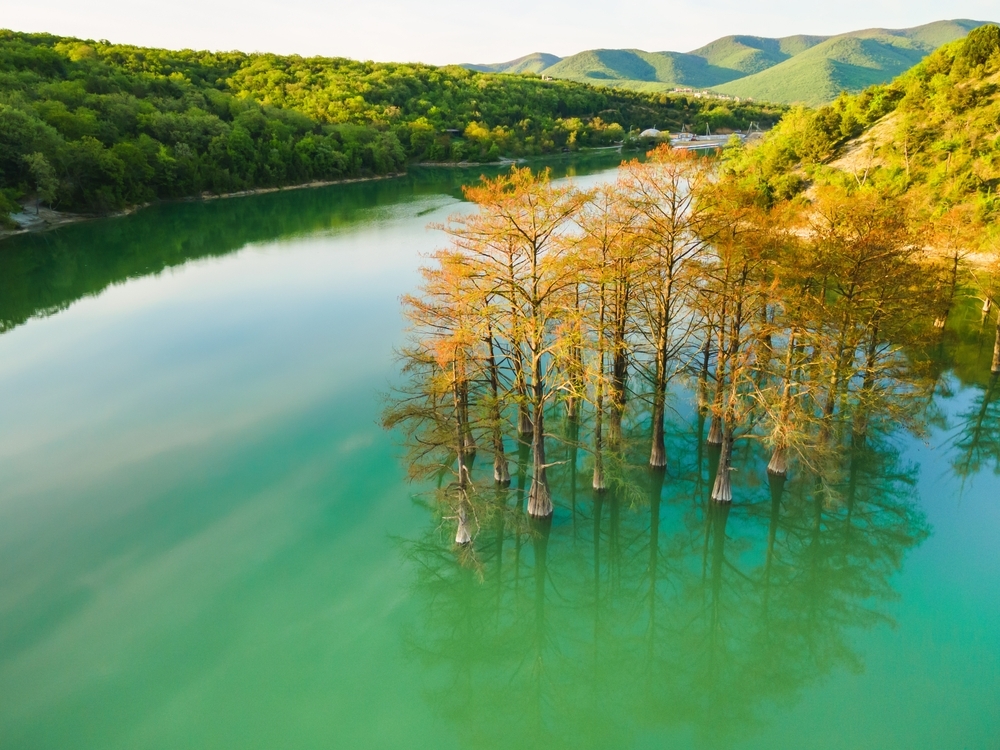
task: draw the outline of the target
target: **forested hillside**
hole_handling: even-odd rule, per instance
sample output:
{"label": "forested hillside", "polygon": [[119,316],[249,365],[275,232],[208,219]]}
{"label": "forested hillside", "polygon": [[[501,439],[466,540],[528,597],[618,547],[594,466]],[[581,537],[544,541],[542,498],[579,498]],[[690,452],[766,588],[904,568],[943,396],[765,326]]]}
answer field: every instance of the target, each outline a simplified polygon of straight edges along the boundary
{"label": "forested hillside", "polygon": [[0,218],[17,209],[16,201],[34,197],[58,209],[101,212],[152,200],[398,172],[410,161],[490,161],[502,157],[522,157],[621,141],[630,128],[696,126],[745,127],[752,121],[773,123],[779,113],[775,108],[715,106],[682,97],[649,96],[576,84],[415,64],[364,63],[345,59],[151,49],[46,35],[0,32]]}
{"label": "forested hillside", "polygon": [[771,194],[790,196],[812,184],[871,185],[897,195],[907,195],[929,214],[940,214],[960,206],[969,213],[969,220],[987,229],[994,223],[1000,204],[996,191],[1000,183],[1000,27],[989,25],[973,31],[967,38],[942,47],[913,69],[888,85],[873,87],[855,96],[842,96],[831,105],[815,110],[793,109],[758,147],[731,152],[733,167],[755,177]]}

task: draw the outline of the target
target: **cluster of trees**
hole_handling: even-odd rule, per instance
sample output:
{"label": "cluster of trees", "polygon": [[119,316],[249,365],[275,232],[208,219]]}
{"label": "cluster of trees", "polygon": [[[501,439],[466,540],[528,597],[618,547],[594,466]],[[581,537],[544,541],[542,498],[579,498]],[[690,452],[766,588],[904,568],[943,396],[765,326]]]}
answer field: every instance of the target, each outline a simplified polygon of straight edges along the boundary
{"label": "cluster of trees", "polygon": [[[603,747],[639,731],[674,731],[722,746],[765,724],[771,709],[836,668],[863,668],[849,634],[891,619],[883,608],[906,553],[929,535],[916,495],[918,467],[902,460],[889,437],[901,427],[920,434],[930,422],[943,426],[933,395],[946,389],[949,366],[980,388],[959,416],[950,450],[955,471],[963,477],[1000,464],[1000,320],[993,326],[994,296],[982,308],[958,270],[977,228],[962,209],[930,218],[911,202],[874,185],[824,186],[809,204],[780,200],[750,172],[663,146],[640,162],[623,163],[616,183],[585,192],[521,169],[466,190],[478,211],[448,221],[449,243],[424,270],[423,293],[404,299],[413,334],[402,355],[409,379],[387,406],[384,422],[405,432],[411,475],[432,480],[432,523],[424,537],[407,543],[426,616],[412,639],[413,653],[452,678],[428,695],[475,745],[515,732],[522,743]],[[995,287],[996,268],[977,267],[980,289]],[[720,693],[752,696],[746,701],[718,702]],[[553,495],[561,505],[559,524],[550,523]],[[734,470],[741,502],[732,505]]]}
{"label": "cluster of trees", "polygon": [[[162,50],[0,30],[0,218],[17,208],[17,200],[29,197],[64,210],[105,211],[152,200],[397,172],[409,161],[489,161],[617,142],[634,126],[700,124],[701,104],[695,101],[594,88],[567,82],[544,82],[536,78],[475,73],[460,68],[359,62],[343,59]],[[779,109],[748,105],[728,112],[722,119],[733,128],[776,121]]]}
{"label": "cluster of trees", "polygon": [[[807,211],[799,203],[778,201],[755,180],[683,151],[660,147],[645,161],[622,164],[618,181],[589,192],[551,183],[545,175],[519,169],[466,190],[478,211],[452,219],[445,228],[452,240],[424,271],[423,293],[404,299],[414,336],[404,355],[410,383],[386,411],[386,424],[403,426],[414,452],[411,468],[415,475],[454,475],[445,492],[463,544],[474,537],[472,518],[490,510],[476,507],[480,484],[507,486],[511,446],[531,448],[528,516],[546,519],[553,511],[548,475],[552,442],[571,442],[591,458],[593,490],[607,490],[609,467],[623,465],[623,424],[642,425],[648,466],[660,471],[676,458],[666,452],[664,433],[672,382],[690,382],[699,407],[712,423],[706,440],[720,449],[710,497],[718,503],[731,502],[733,446],[741,439],[764,443],[771,453],[767,472],[783,477],[792,459],[816,470],[836,452],[837,436],[846,432],[859,442],[879,423],[919,425],[914,410],[922,408],[931,383],[920,357],[910,355],[928,336],[939,336],[955,306],[958,278],[925,252],[928,234],[903,200],[868,186],[822,188]],[[475,480],[470,459],[485,449],[492,457],[492,478]],[[574,427],[558,436],[549,425],[562,411]],[[993,367],[1000,372],[1000,326]]]}

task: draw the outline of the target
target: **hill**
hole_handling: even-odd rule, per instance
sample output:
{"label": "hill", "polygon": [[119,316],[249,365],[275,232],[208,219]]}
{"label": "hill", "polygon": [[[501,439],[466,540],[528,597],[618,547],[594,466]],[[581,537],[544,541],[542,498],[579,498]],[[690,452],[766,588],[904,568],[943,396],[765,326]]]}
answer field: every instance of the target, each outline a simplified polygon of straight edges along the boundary
{"label": "hill", "polygon": [[473,64],[467,64],[460,66],[467,69],[487,73],[506,73],[510,74],[529,73],[538,73],[558,63],[562,58],[546,53],[533,53],[504,63],[479,65]]}
{"label": "hill", "polygon": [[868,29],[830,37],[801,35],[779,38],[735,35],[723,37],[689,53],[607,49],[589,50],[564,58],[538,53],[503,64],[466,66],[478,70],[515,73],[530,72],[555,78],[642,91],[669,91],[675,88],[712,89],[719,94],[788,103],[804,103],[814,106],[831,101],[842,91],[856,92],[874,84],[888,82],[943,44],[962,37],[985,22],[960,19],[933,23],[907,29]]}
{"label": "hill", "polygon": [[[545,70],[544,74],[557,78],[589,83],[601,83],[633,88],[663,90],[663,83],[668,82],[680,85],[707,86],[732,80],[737,74],[733,71],[710,64],[705,58],[697,55],[671,52],[651,53],[638,50],[606,50],[602,49],[583,52],[563,59]],[[645,87],[637,84],[662,84],[654,87]]]}
{"label": "hill", "polygon": [[828,37],[799,35],[785,38],[770,38],[750,36],[726,36],[689,53],[704,58],[711,65],[748,75],[770,68],[826,40]]}
{"label": "hill", "polygon": [[736,96],[816,106],[834,100],[841,91],[856,92],[873,85],[889,81],[911,68],[942,44],[964,36],[972,29],[983,24],[973,21],[946,21],[906,30],[869,29],[826,39],[785,60],[754,74],[715,87],[716,91]]}
{"label": "hill", "polygon": [[749,173],[775,197],[790,197],[808,187],[834,184],[851,189],[866,186],[895,195],[906,195],[920,211],[932,216],[959,209],[965,212],[965,222],[988,230],[1000,216],[1000,142],[995,124],[1000,120],[1000,28],[990,25],[974,30],[968,37],[945,45],[891,83],[874,86],[854,96],[842,95],[834,103],[812,111],[796,107],[756,146],[727,153],[732,169]]}

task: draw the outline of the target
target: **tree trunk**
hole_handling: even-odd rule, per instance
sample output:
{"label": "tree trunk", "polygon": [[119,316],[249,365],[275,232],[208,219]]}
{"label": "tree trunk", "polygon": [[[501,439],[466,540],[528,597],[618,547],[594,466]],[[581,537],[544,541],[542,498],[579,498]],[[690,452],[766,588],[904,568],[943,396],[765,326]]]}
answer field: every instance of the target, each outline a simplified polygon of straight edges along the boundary
{"label": "tree trunk", "polygon": [[707,409],[709,405],[708,396],[708,378],[711,353],[711,331],[709,330],[703,349],[703,360],[698,382],[698,411],[703,414]]}
{"label": "tree trunk", "polygon": [[459,377],[459,368],[456,360],[453,364],[453,384],[452,389],[453,397],[455,430],[454,434],[459,490],[464,493],[470,481],[467,458],[465,436],[466,429],[463,420],[463,412],[461,406],[461,387]]}
{"label": "tree trunk", "polygon": [[463,446],[467,459],[473,459],[477,452],[477,447],[471,429],[469,414],[469,393],[468,380],[464,379],[464,374],[460,392],[460,401],[461,415],[463,427]]}
{"label": "tree trunk", "polygon": [[[597,386],[594,437],[594,469],[592,486],[595,491],[602,492],[606,490],[606,486],[603,467],[602,423],[603,409],[603,390],[600,378]],[[603,378],[603,371],[600,377]]]}
{"label": "tree trunk", "polygon": [[666,466],[664,431],[665,413],[667,329],[666,316],[661,316],[658,327],[657,338],[657,348],[655,362],[652,425],[653,429],[651,449],[649,464],[651,468],[662,468]]}
{"label": "tree trunk", "polygon": [[592,484],[593,489],[597,492],[602,492],[606,490],[606,486],[603,467],[603,425],[604,403],[605,354],[604,350],[605,342],[604,334],[605,318],[605,293],[604,286],[602,283],[600,290],[597,351],[598,367],[598,374],[596,383],[595,404],[594,449],[594,470]]}
{"label": "tree trunk", "polygon": [[492,422],[491,428],[492,434],[494,458],[494,479],[497,484],[504,487],[510,484],[509,466],[504,447],[502,427],[502,416],[499,398],[499,376],[494,349],[494,343],[492,333],[492,327],[488,321],[487,328],[488,363],[492,401],[490,418]]}
{"label": "tree trunk", "polygon": [[532,483],[529,492],[528,515],[534,518],[548,518],[554,513],[546,472],[544,430],[544,387],[541,356],[534,352],[534,377],[533,390],[534,394],[533,431],[532,445],[533,449]]}
{"label": "tree trunk", "polygon": [[[578,417],[580,397],[579,395],[583,389],[583,347],[577,343],[572,349],[570,368],[567,379],[571,386],[570,396],[566,400],[566,414],[568,419],[574,420]],[[575,287],[575,325],[580,326],[581,310],[579,283]],[[582,334],[578,327],[577,335]]]}
{"label": "tree trunk", "polygon": [[621,427],[626,399],[626,386],[628,359],[626,351],[626,326],[627,322],[619,317],[615,322],[614,340],[612,349],[613,357],[610,397],[609,442],[612,446],[619,447],[621,442]]}
{"label": "tree trunk", "polygon": [[998,316],[996,328],[996,333],[994,351],[991,367],[991,372],[994,374],[1000,374],[1000,316]]}
{"label": "tree trunk", "polygon": [[731,482],[730,476],[733,446],[733,436],[731,428],[727,428],[724,432],[719,464],[711,496],[714,501],[721,503],[731,503],[732,499]]}
{"label": "tree trunk", "polygon": [[721,445],[723,441],[724,426],[722,417],[720,413],[722,397],[722,387],[721,384],[717,387],[717,394],[713,411],[707,442],[712,445]]}
{"label": "tree trunk", "polygon": [[465,451],[465,436],[466,428],[463,422],[462,397],[462,387],[460,383],[458,361],[453,362],[453,399],[455,414],[455,443],[457,463],[459,503],[458,508],[458,526],[455,539],[456,544],[463,545],[471,543],[471,535],[468,528],[466,505],[466,490],[470,482]]}
{"label": "tree trunk", "polygon": [[720,319],[717,336],[717,340],[716,386],[712,408],[712,418],[707,442],[712,445],[721,445],[723,441],[724,426],[722,415],[722,407],[725,384],[726,366],[725,329],[726,320],[725,315],[725,309]]}
{"label": "tree trunk", "polygon": [[502,444],[501,450],[494,453],[494,480],[500,486],[504,487],[509,486],[511,481],[508,462],[505,455],[502,451]]}
{"label": "tree trunk", "polygon": [[465,545],[471,543],[472,539],[468,526],[465,502],[461,502],[459,506],[458,515],[458,528],[456,533],[455,542],[458,545]]}
{"label": "tree trunk", "polygon": [[787,473],[787,448],[788,440],[786,431],[790,412],[794,363],[794,355],[796,343],[796,331],[793,327],[789,335],[788,347],[783,377],[784,381],[775,442],[772,456],[767,467],[768,475],[784,477]]}
{"label": "tree trunk", "polygon": [[533,430],[529,410],[529,398],[524,369],[523,357],[520,342],[512,342],[512,364],[514,371],[515,389],[517,394],[518,412],[517,430],[519,438],[524,439],[530,438]]}
{"label": "tree trunk", "polygon": [[771,458],[767,467],[767,472],[769,475],[783,477],[787,475],[787,448],[780,444],[775,446]]}

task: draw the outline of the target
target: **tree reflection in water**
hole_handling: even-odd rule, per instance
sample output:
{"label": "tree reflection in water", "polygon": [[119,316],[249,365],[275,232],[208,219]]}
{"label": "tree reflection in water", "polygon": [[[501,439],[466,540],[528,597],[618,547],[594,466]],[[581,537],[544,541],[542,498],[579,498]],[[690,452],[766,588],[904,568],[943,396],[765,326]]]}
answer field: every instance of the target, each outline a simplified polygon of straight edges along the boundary
{"label": "tree reflection in water", "polygon": [[[703,446],[703,421],[673,423],[667,437],[673,456],[689,456],[673,471],[647,469],[638,439],[632,463],[620,459],[608,493],[583,493],[591,468],[571,448],[551,478],[558,511],[552,519],[529,519],[525,513],[524,480],[529,458],[521,448],[511,490],[484,486],[474,494],[478,517],[491,519],[480,528],[474,545],[453,545],[448,523],[439,523],[448,503],[429,503],[439,516],[421,539],[403,545],[414,570],[421,616],[406,640],[413,654],[446,678],[427,695],[434,707],[453,720],[464,744],[471,747],[623,747],[653,729],[692,736],[699,746],[722,747],[762,726],[772,708],[795,700],[802,690],[836,669],[861,671],[864,660],[851,643],[856,631],[889,621],[885,606],[894,596],[891,582],[906,554],[929,534],[923,514],[916,508],[916,466],[905,463],[887,435],[871,431],[862,438],[848,430],[821,469],[747,484],[750,477],[763,477],[768,455],[754,447],[738,454],[735,464],[741,479],[741,502],[716,504],[708,498],[720,449]],[[472,471],[489,479],[488,465]]]}

